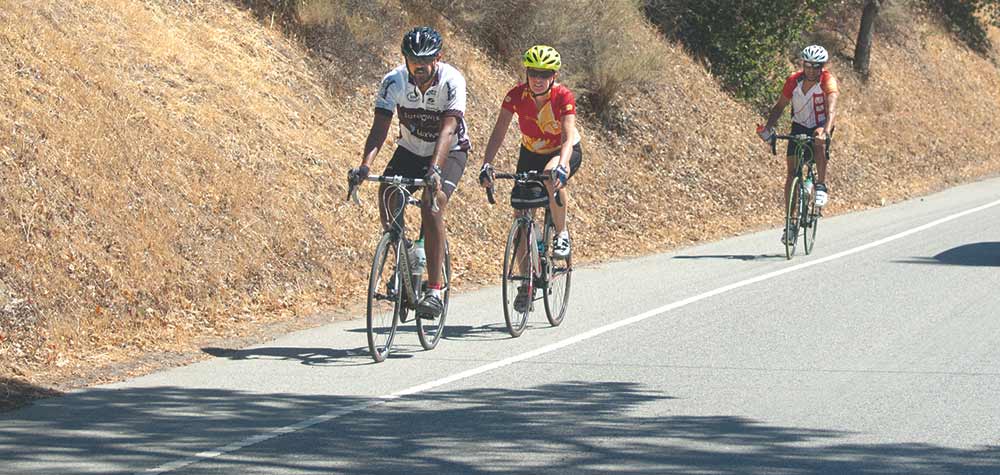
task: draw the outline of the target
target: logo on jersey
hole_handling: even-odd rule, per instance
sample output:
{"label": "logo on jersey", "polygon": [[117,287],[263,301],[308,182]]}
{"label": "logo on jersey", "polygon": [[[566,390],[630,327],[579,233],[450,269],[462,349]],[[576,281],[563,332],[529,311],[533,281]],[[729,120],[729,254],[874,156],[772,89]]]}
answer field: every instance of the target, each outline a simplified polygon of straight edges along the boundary
{"label": "logo on jersey", "polygon": [[450,104],[455,98],[456,94],[456,88],[450,83],[446,83],[447,93],[447,100]]}

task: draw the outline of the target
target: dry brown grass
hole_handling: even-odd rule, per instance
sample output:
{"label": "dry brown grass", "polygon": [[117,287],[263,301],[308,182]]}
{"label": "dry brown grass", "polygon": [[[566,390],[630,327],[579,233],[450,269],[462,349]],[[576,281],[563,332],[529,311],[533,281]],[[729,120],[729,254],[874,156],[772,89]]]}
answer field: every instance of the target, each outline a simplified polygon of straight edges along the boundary
{"label": "dry brown grass", "polygon": [[[266,322],[296,320],[360,302],[367,263],[378,229],[372,186],[364,189],[365,208],[344,204],[344,172],[357,162],[371,118],[371,102],[378,78],[398,61],[398,34],[416,22],[436,24],[446,35],[446,60],[464,71],[470,87],[469,121],[475,149],[448,218],[457,285],[466,287],[493,283],[509,212],[504,206],[488,207],[474,178],[503,94],[518,81],[520,70],[497,55],[503,37],[493,32],[487,48],[474,19],[434,16],[424,0],[307,2],[292,30],[271,26],[264,6],[249,11],[222,0],[121,2],[114,0],[77,0],[65,2],[10,2],[0,12],[0,166],[0,386],[65,385],[66,378],[156,351],[192,351],[206,338],[257,334]],[[574,180],[573,224],[576,256],[586,262],[658,251],[778,224],[781,164],[752,135],[755,113],[725,95],[704,68],[637,18],[586,16],[585,2],[546,2],[543,8],[563,7],[568,18],[587,18],[596,33],[616,39],[603,54],[593,46],[600,43],[567,26],[510,31],[510,39],[554,35],[537,41],[562,45],[569,66],[567,78],[574,88],[618,88],[614,134],[589,115],[583,116],[585,166]],[[831,65],[843,83],[842,113],[831,171],[832,214],[877,205],[1000,171],[996,137],[980,133],[997,128],[1000,78],[994,65],[956,45],[949,35],[924,20],[912,28],[892,31],[907,41],[876,43],[871,81],[862,84],[839,58]],[[580,65],[601,66],[624,50],[646,62],[620,65],[619,73],[655,71],[655,78],[623,75],[626,85],[600,85]],[[499,166],[511,169],[518,137],[511,129]],[[384,166],[394,145],[389,141],[376,166]],[[632,8],[632,2],[612,2],[616,8]]]}

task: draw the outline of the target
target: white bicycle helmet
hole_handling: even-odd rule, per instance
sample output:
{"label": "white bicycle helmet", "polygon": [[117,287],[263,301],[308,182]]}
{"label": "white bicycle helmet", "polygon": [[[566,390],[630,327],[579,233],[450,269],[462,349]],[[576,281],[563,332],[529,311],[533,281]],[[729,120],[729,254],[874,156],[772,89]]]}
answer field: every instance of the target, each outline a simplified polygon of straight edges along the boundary
{"label": "white bicycle helmet", "polygon": [[804,61],[812,63],[825,63],[828,61],[829,57],[827,50],[821,46],[817,45],[810,45],[803,49],[801,53],[801,57]]}

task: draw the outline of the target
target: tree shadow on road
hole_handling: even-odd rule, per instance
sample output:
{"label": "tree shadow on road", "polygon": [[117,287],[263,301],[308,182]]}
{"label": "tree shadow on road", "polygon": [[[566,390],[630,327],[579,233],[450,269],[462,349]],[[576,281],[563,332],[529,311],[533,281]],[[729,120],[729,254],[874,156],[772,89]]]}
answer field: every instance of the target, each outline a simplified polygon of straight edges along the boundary
{"label": "tree shadow on road", "polygon": [[60,391],[35,385],[19,379],[7,377],[0,377],[0,413],[14,409],[23,406],[36,399],[61,395]]}
{"label": "tree shadow on road", "polygon": [[[388,401],[363,398],[162,387],[126,389],[91,389],[68,397],[47,400],[0,420],[0,457],[12,471],[29,466],[38,473],[76,471],[60,464],[65,456],[96,463],[98,472],[142,471],[235,443],[240,451],[198,461],[192,468],[199,472],[255,474],[272,473],[609,473],[741,474],[750,473],[811,474],[881,473],[940,474],[1000,474],[1000,447],[958,448],[927,444],[862,444],[847,442],[852,433],[815,428],[782,426],[736,415],[678,416],[671,396],[645,390],[635,382],[565,382],[509,389],[479,388],[423,393]],[[338,417],[329,411],[353,407]],[[239,443],[263,434],[255,444]]]}
{"label": "tree shadow on road", "polygon": [[932,257],[915,257],[905,260],[898,260],[894,262],[913,264],[953,265],[964,266],[1000,267],[1000,242],[981,242],[962,245],[942,252]]}

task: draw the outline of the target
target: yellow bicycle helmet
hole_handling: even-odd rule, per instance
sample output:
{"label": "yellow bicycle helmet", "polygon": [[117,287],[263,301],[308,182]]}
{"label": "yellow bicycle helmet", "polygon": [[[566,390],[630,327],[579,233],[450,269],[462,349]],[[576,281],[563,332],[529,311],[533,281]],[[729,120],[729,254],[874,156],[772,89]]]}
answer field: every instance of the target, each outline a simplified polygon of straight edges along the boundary
{"label": "yellow bicycle helmet", "polygon": [[561,68],[561,59],[559,54],[553,47],[542,45],[535,45],[526,51],[523,56],[523,65],[528,68],[557,71]]}

